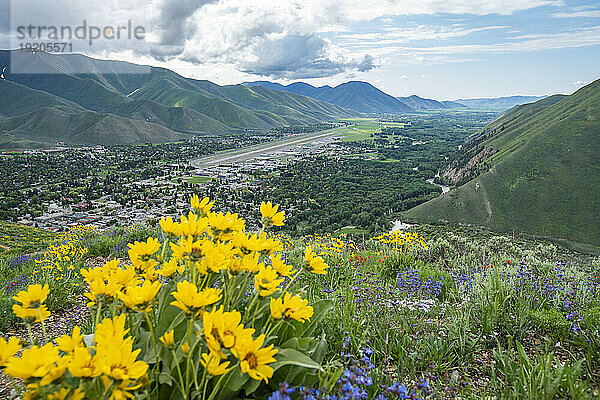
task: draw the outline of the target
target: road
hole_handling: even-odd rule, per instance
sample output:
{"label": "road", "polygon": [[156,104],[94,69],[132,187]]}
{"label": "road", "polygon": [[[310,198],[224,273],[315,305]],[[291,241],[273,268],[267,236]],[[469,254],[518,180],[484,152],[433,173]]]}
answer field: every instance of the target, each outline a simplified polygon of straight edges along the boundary
{"label": "road", "polygon": [[332,138],[336,136],[341,136],[348,127],[338,127],[322,131],[294,136],[293,138],[288,138],[239,149],[235,149],[221,153],[197,159],[191,161],[192,166],[197,167],[206,167],[226,163],[234,163],[247,160],[254,157],[260,156],[261,154],[270,153],[277,151],[285,150],[295,146],[306,144],[320,140]]}

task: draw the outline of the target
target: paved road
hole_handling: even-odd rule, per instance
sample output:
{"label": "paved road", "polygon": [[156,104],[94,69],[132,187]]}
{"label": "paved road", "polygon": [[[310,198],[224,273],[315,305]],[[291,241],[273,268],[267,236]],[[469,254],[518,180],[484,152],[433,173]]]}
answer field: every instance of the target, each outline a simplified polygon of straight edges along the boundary
{"label": "paved road", "polygon": [[348,128],[346,127],[339,127],[323,131],[304,134],[290,138],[284,139],[247,147],[240,149],[236,149],[218,154],[200,158],[191,161],[192,166],[197,167],[205,167],[212,166],[224,163],[233,163],[243,161],[267,153],[284,150],[300,145],[331,138],[344,134],[340,132]]}

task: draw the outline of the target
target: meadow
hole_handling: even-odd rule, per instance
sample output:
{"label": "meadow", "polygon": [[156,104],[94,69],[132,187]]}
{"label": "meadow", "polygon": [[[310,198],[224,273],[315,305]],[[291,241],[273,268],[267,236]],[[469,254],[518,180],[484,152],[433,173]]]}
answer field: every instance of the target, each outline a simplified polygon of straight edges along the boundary
{"label": "meadow", "polygon": [[[197,372],[206,383],[192,382],[176,368],[186,369],[185,351],[168,351],[170,344],[162,342],[162,334],[174,327],[174,341],[185,345],[189,326],[197,326],[200,339],[211,335],[196,323],[187,326],[185,313],[170,305],[177,281],[196,279],[191,271],[168,276],[160,275],[179,250],[165,251],[159,256],[137,259],[128,251],[152,236],[164,243],[176,243],[168,224],[160,228],[136,227],[100,232],[85,226],[57,235],[12,225],[2,225],[4,232],[19,232],[2,242],[5,248],[0,255],[0,275],[4,281],[0,294],[0,332],[26,330],[12,312],[15,294],[33,284],[50,285],[45,304],[51,314],[74,306],[85,293],[95,293],[90,271],[102,271],[107,260],[118,259],[124,272],[142,262],[156,264],[157,272],[143,272],[144,282],[160,282],[160,293],[136,312],[126,300],[114,300],[114,306],[91,306],[91,320],[81,326],[82,334],[94,333],[101,316],[105,321],[118,314],[127,315],[133,346],[141,351],[137,362],[148,363],[147,378],[132,383],[111,376],[113,385],[85,382],[68,373],[45,388],[64,389],[65,398],[78,398],[76,388],[86,388],[89,398],[108,398],[111,391],[142,398],[384,399],[486,399],[581,399],[598,397],[600,361],[600,260],[546,242],[461,228],[454,230],[422,225],[408,231],[362,239],[363,235],[311,235],[295,238],[273,232],[259,246],[267,246],[255,254],[268,266],[277,267],[278,274],[266,280],[276,283],[269,295],[246,284],[254,272],[237,272],[233,266],[205,275],[205,290],[224,290],[223,306],[236,304],[245,325],[266,334],[266,341],[276,348],[271,379],[248,378],[239,368],[224,368],[219,375],[209,361],[189,358],[194,371],[210,367],[215,377]],[[283,299],[285,291],[303,300],[301,310],[311,305],[310,317],[303,321],[274,319],[272,300]],[[236,365],[237,351],[222,349],[229,364]],[[319,258],[330,268],[319,272],[310,265]],[[199,358],[203,343],[189,339]],[[0,342],[0,365],[6,360]],[[24,247],[15,246],[16,242],[33,242]],[[240,256],[243,264],[253,252]],[[27,383],[40,382],[38,378],[28,377]],[[25,388],[15,380],[15,387],[22,392]],[[181,218],[183,227],[192,215]],[[124,293],[134,290],[125,286]]]}

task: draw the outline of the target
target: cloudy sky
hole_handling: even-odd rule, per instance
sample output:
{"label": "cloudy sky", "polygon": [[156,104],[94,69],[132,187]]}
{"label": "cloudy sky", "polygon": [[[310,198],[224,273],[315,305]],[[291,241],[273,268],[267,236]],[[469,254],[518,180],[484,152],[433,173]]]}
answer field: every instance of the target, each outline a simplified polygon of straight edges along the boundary
{"label": "cloudy sky", "polygon": [[23,24],[45,25],[80,25],[82,21],[102,27],[131,22],[136,26],[143,26],[146,32],[144,40],[98,40],[92,45],[80,44],[75,51],[94,56],[168,67],[186,76],[227,84],[253,80],[271,80],[286,84],[300,80],[316,85],[334,85],[350,80],[366,80],[392,95],[401,96],[413,94],[440,99],[569,93],[600,76],[600,3],[568,0],[334,0],[106,0],[101,3],[59,0],[0,0],[0,9],[9,11],[0,13],[0,48],[16,48],[16,27]]}

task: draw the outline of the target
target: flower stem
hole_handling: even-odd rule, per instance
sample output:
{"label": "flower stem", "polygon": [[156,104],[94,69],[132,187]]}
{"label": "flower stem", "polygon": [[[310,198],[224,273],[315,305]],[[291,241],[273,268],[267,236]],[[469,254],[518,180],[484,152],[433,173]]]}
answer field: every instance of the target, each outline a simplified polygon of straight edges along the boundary
{"label": "flower stem", "polygon": [[37,311],[38,311],[39,318],[40,316],[40,321],[42,326],[42,330],[45,342],[47,343],[48,341],[48,339],[44,322],[40,309],[38,307]]}
{"label": "flower stem", "polygon": [[155,363],[156,361],[155,368],[159,367],[158,366],[159,360],[157,348],[156,340],[152,323],[151,322],[147,310],[144,314],[146,321],[148,324],[150,330],[153,346],[155,353]]}

